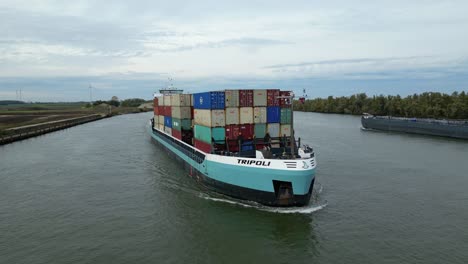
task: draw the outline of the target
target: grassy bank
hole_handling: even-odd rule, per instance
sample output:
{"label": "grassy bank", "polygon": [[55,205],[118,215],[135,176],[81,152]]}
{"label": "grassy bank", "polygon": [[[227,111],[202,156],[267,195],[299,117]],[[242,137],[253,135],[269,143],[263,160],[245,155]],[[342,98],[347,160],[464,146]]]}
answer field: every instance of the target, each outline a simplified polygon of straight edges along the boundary
{"label": "grassy bank", "polygon": [[73,102],[71,103],[25,103],[0,105],[0,133],[5,134],[8,129],[31,125],[80,117],[96,114],[105,116],[109,116],[132,113],[138,113],[144,111],[149,111],[153,110],[149,108],[127,107],[117,107],[104,104],[91,107],[87,103],[79,102]]}

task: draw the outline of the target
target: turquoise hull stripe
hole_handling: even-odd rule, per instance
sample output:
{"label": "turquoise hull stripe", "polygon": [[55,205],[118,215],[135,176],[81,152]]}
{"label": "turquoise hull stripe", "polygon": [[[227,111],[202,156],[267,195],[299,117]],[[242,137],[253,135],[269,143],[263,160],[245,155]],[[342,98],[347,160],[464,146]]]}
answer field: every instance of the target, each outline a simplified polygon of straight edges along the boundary
{"label": "turquoise hull stripe", "polygon": [[293,187],[293,191],[295,195],[304,195],[308,193],[310,185],[315,176],[315,170],[301,171],[272,170],[261,168],[237,166],[205,160],[204,162],[200,164],[194,161],[177,149],[154,134],[150,126],[149,132],[153,138],[163,145],[193,167],[204,174],[205,176],[218,181],[242,187],[269,192],[274,192],[273,183],[272,181],[275,180],[291,182]]}
{"label": "turquoise hull stripe", "polygon": [[275,180],[291,182],[293,187],[293,191],[295,195],[303,195],[308,193],[311,182],[314,178],[315,170],[303,171],[295,171],[273,170],[251,167],[253,168],[248,167],[238,166],[221,163],[210,161],[206,161],[207,171],[207,176],[215,180],[247,188],[270,192],[274,192],[273,183],[272,181]]}

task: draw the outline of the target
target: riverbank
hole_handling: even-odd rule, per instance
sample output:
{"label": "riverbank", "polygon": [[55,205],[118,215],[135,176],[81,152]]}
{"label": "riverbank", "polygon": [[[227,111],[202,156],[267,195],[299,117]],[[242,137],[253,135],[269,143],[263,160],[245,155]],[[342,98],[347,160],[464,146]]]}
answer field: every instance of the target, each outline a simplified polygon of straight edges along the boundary
{"label": "riverbank", "polygon": [[9,105],[0,107],[0,145],[11,143],[20,140],[41,135],[55,131],[78,125],[118,115],[151,111],[151,108],[131,107],[113,107],[108,105],[104,105],[88,108],[82,106],[82,104],[72,103],[58,103],[56,104],[37,104]]}

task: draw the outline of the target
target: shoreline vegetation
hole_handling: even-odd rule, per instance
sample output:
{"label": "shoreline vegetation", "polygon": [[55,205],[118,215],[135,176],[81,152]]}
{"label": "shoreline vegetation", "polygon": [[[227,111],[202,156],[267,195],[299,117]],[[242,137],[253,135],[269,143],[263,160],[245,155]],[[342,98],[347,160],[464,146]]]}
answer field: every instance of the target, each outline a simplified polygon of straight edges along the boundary
{"label": "shoreline vegetation", "polygon": [[92,103],[82,102],[41,103],[27,103],[20,101],[0,101],[0,145],[35,136],[77,125],[117,115],[135,113],[145,112],[153,110],[152,101],[146,101],[142,99],[129,99],[121,102],[116,100],[104,101],[97,101]]}
{"label": "shoreline vegetation", "polygon": [[381,116],[388,116],[418,118],[451,119],[459,120],[462,119],[468,119],[468,95],[463,91],[461,92],[455,92],[450,95],[437,92],[427,92],[420,94],[410,95],[406,97],[387,95],[378,95],[370,97],[363,93],[358,94],[346,97],[334,97],[310,99],[306,100],[302,103],[298,101],[294,101],[294,110],[308,112],[329,113],[359,115],[366,113]]}

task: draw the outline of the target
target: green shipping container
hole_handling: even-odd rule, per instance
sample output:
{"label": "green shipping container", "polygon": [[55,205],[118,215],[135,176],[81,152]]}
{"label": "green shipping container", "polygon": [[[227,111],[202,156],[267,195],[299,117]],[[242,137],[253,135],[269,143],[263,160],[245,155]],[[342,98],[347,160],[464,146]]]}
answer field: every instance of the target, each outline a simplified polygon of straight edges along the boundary
{"label": "green shipping container", "polygon": [[188,130],[192,129],[191,128],[191,119],[182,119],[172,118],[172,124],[173,122],[172,128],[176,130],[181,131],[181,129]]}
{"label": "green shipping container", "polygon": [[211,144],[212,138],[217,141],[224,141],[225,139],[225,129],[224,127],[220,127],[212,128],[204,126],[199,125],[195,125],[194,128],[194,135],[195,139],[197,139],[207,143]]}
{"label": "green shipping container", "polygon": [[291,109],[289,108],[281,108],[280,121],[281,124],[291,124]]}
{"label": "green shipping container", "polygon": [[256,137],[256,138],[260,138],[261,139],[265,137],[266,131],[266,124],[255,124],[254,129],[254,133]]}

